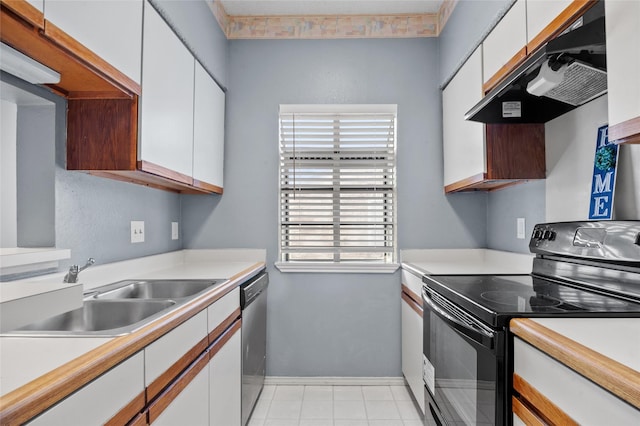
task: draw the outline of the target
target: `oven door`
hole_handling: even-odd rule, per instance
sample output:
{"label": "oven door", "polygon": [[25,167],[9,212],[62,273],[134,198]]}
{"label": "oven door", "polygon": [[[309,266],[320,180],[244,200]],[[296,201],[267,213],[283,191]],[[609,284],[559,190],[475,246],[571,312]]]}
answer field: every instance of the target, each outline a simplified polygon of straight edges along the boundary
{"label": "oven door", "polygon": [[503,425],[505,420],[505,406],[504,359],[502,355],[505,331],[492,330],[436,293],[425,287],[423,291],[424,314],[423,341],[423,372],[425,384],[425,425],[451,426],[466,425]]}

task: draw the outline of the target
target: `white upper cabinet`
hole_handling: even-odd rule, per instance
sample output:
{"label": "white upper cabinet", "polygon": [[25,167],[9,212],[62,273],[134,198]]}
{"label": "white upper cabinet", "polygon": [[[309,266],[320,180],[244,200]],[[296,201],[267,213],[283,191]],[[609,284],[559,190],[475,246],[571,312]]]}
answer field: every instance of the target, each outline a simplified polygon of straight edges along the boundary
{"label": "white upper cabinet", "polygon": [[518,0],[500,21],[486,38],[483,43],[483,67],[484,81],[488,81],[492,77],[519,52],[524,56],[523,50],[527,43],[526,12],[525,0]]}
{"label": "white upper cabinet", "polygon": [[180,174],[173,178],[191,183],[193,160],[194,58],[190,52],[157,12],[149,3],[145,1],[144,16],[142,91],[140,111],[140,137],[138,143],[138,159]]}
{"label": "white upper cabinet", "polygon": [[444,185],[446,186],[486,171],[486,163],[484,149],[484,124],[472,121],[464,121],[464,114],[482,98],[482,47],[479,47],[471,56],[443,91],[443,120],[444,162]]}
{"label": "white upper cabinet", "polygon": [[224,136],[225,102],[225,94],[200,64],[196,61],[195,77],[194,122],[193,161],[193,178],[198,181],[213,185],[222,188],[223,184]]}
{"label": "white upper cabinet", "polygon": [[531,42],[534,38],[562,12],[565,8],[571,4],[573,0],[526,0],[526,7],[527,37],[527,43]]}
{"label": "white upper cabinet", "polygon": [[45,18],[140,85],[141,73],[142,22],[143,6],[143,0],[95,0],[91,1],[63,0],[45,0],[44,5]]}
{"label": "white upper cabinet", "polygon": [[609,136],[618,139],[631,138],[640,143],[640,1],[606,0],[605,6],[607,58]]}

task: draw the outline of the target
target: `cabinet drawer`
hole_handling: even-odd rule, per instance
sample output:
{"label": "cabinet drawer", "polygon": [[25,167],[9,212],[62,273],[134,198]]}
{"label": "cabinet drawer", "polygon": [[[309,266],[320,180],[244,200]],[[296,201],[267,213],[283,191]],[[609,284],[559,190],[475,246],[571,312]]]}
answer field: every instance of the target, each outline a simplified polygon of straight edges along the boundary
{"label": "cabinet drawer", "polygon": [[[83,425],[96,424],[104,424],[133,400],[144,392],[144,354],[140,352],[115,367],[46,411],[29,423],[33,425],[57,425],[66,426],[70,424],[71,418],[73,424]],[[143,397],[140,401],[139,411],[144,405]],[[133,417],[135,411],[130,415]]]}
{"label": "cabinet drawer", "polygon": [[[224,322],[232,316],[234,316],[233,321],[240,315],[240,290],[238,286],[236,288],[215,302],[207,308],[208,322],[208,326],[207,330],[210,334],[215,331],[217,335],[212,335],[210,343],[217,338],[220,333],[230,325],[231,321],[225,326]],[[237,315],[233,315],[236,311]]]}
{"label": "cabinet drawer", "polygon": [[610,393],[556,360],[518,338],[514,338],[514,373],[523,379],[540,394],[550,401],[575,421],[583,425],[601,425],[605,424],[628,425],[635,424],[640,415],[640,411]]}
{"label": "cabinet drawer", "polygon": [[156,379],[166,371],[177,361],[207,336],[207,311],[202,311],[145,348],[145,386],[148,386]]}

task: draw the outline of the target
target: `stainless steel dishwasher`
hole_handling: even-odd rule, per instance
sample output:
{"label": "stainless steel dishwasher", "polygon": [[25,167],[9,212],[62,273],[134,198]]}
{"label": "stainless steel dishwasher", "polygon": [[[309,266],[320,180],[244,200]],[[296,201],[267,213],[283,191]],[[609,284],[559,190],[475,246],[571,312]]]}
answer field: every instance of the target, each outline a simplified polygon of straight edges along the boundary
{"label": "stainless steel dishwasher", "polygon": [[242,426],[247,425],[250,416],[263,387],[265,375],[266,361],[266,335],[268,274],[264,272],[257,276],[241,286],[240,301],[242,312],[242,391]]}

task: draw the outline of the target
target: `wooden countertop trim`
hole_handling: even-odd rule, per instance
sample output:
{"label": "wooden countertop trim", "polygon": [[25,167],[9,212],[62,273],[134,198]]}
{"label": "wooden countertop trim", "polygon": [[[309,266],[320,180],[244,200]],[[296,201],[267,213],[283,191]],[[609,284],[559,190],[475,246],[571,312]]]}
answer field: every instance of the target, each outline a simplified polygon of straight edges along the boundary
{"label": "wooden countertop trim", "polygon": [[0,424],[5,425],[21,424],[47,409],[126,359],[209,306],[265,267],[265,262],[259,262],[234,275],[225,283],[213,290],[196,298],[172,312],[156,320],[131,334],[117,337],[24,385],[0,398]]}
{"label": "wooden countertop trim", "polygon": [[10,10],[35,27],[40,29],[44,29],[45,23],[44,14],[31,4],[24,0],[0,0],[0,4],[4,7],[6,7]]}
{"label": "wooden countertop trim", "polygon": [[595,351],[527,318],[517,318],[510,321],[510,330],[516,335],[550,356],[599,385],[623,400],[640,409],[640,372],[639,372]]}

